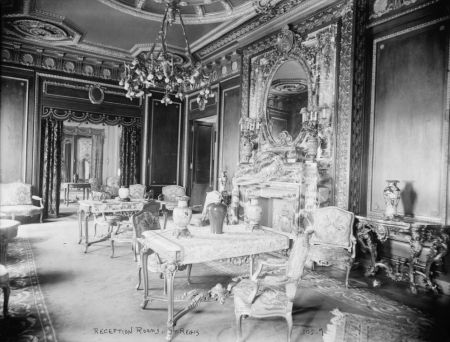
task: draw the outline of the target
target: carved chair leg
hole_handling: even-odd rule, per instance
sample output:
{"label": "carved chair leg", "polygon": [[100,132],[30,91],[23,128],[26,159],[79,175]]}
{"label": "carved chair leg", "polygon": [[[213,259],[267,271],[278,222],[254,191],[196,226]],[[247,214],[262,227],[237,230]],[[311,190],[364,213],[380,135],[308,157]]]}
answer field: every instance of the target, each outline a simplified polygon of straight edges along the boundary
{"label": "carved chair leg", "polygon": [[43,223],[43,211],[41,211],[40,216],[40,223]]}
{"label": "carved chair leg", "polygon": [[10,293],[10,288],[8,284],[2,286],[4,298],[3,307],[3,316],[6,317],[9,315],[8,310],[9,299]]}
{"label": "carved chair leg", "polygon": [[190,277],[191,276],[192,264],[189,264],[187,267],[187,281],[189,285],[191,284]]}
{"label": "carved chair leg", "polygon": [[350,264],[351,265],[347,265],[346,271],[345,286],[347,290],[349,286],[349,276],[352,265]]}
{"label": "carved chair leg", "polygon": [[242,315],[238,314],[236,314],[236,340],[237,342],[241,342],[242,340]]}
{"label": "carved chair leg", "polygon": [[111,243],[112,253],[110,257],[113,258],[114,256],[115,249],[114,246],[114,241],[115,240],[111,239]]}
{"label": "carved chair leg", "polygon": [[163,230],[167,229],[166,228],[168,217],[168,211],[166,210],[163,211],[164,222],[163,226]]}
{"label": "carved chair leg", "polygon": [[138,283],[136,287],[136,290],[139,290],[141,285],[142,271],[142,267],[139,267],[138,270]]}
{"label": "carved chair leg", "polygon": [[293,328],[293,322],[292,315],[291,313],[287,315],[286,314],[285,318],[287,322],[288,327],[288,331],[287,340],[289,342],[291,341],[291,337]]}

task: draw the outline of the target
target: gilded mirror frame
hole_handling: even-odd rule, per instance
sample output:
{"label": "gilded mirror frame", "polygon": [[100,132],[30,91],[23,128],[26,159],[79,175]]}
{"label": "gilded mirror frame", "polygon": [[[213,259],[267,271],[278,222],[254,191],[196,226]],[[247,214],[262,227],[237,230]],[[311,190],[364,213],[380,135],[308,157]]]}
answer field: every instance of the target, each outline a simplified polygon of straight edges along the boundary
{"label": "gilded mirror frame", "polygon": [[273,79],[281,67],[285,63],[292,61],[298,63],[300,67],[304,70],[307,77],[306,81],[307,85],[308,100],[307,98],[308,105],[307,110],[310,111],[310,107],[314,106],[313,99],[313,93],[310,70],[308,65],[301,56],[293,55],[283,56],[275,62],[268,76],[264,86],[265,88],[261,96],[261,102],[263,105],[259,114],[261,120],[263,124],[262,126],[266,131],[265,136],[271,145],[276,148],[286,146],[296,146],[299,142],[301,138],[301,132],[297,132],[296,136],[292,136],[288,131],[282,131],[276,138],[270,129],[268,107],[269,94],[272,86]]}
{"label": "gilded mirror frame", "polygon": [[[302,37],[290,30],[287,26],[282,29],[275,39],[271,39],[274,43],[269,48],[251,56],[248,61],[248,73],[249,77],[248,94],[248,117],[241,116],[241,128],[247,136],[246,130],[255,133],[253,137],[254,145],[264,145],[264,149],[283,152],[298,147],[305,134],[305,129],[293,137],[287,132],[276,137],[268,130],[267,109],[267,100],[273,78],[280,66],[289,61],[295,61],[302,67],[307,75],[308,101],[307,113],[318,121],[322,135],[327,135],[330,144],[335,145],[334,138],[334,122],[336,115],[336,101],[337,87],[335,83],[337,72],[337,23],[333,23]],[[332,152],[327,152],[326,160],[332,158]]]}

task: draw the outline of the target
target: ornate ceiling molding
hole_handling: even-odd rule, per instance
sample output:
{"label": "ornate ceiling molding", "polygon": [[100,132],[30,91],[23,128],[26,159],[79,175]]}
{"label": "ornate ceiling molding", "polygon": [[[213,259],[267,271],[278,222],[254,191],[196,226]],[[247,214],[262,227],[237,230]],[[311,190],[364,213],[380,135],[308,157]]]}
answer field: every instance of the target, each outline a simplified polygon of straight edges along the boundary
{"label": "ornate ceiling molding", "polygon": [[26,41],[30,41],[38,43],[44,43],[57,46],[62,45],[75,45],[80,41],[82,34],[75,28],[60,18],[46,16],[46,17],[35,14],[31,15],[27,14],[13,14],[4,17],[4,34],[22,39]]}
{"label": "ornate ceiling molding", "polygon": [[[338,3],[342,3],[342,1],[330,0],[284,0],[280,2],[272,2],[268,0],[261,0],[258,2],[265,5],[264,10],[260,10],[260,14],[256,17],[247,21],[238,27],[229,31],[209,44],[195,52],[202,59],[206,59],[220,51],[226,50],[231,47],[235,49],[239,47],[243,47],[251,42],[264,37],[269,33],[281,28],[282,26],[286,25],[286,21],[293,20],[297,20],[302,16],[306,17],[318,9]],[[328,8],[327,12],[331,11]]]}
{"label": "ornate ceiling molding", "polygon": [[[253,16],[257,14],[255,7],[252,1],[247,1],[242,4],[235,6],[229,0],[186,0],[178,2],[180,7],[184,23],[189,25],[196,24],[208,24],[234,20],[250,14]],[[124,13],[148,20],[161,22],[163,17],[165,0],[143,0],[139,1],[99,0],[102,3]]]}

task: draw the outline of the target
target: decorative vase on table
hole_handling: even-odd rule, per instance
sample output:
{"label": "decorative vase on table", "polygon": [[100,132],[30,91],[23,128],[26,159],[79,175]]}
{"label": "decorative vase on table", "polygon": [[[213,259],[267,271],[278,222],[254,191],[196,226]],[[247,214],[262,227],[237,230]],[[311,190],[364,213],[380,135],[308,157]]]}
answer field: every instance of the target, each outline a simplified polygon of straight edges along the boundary
{"label": "decorative vase on table", "polygon": [[211,233],[216,234],[222,234],[223,232],[223,226],[227,213],[227,207],[224,203],[218,202],[217,203],[213,203],[209,204],[207,209],[208,213],[209,221],[210,223]]}
{"label": "decorative vase on table", "polygon": [[386,208],[385,209],[384,217],[388,220],[392,220],[396,219],[397,215],[397,209],[400,198],[400,190],[397,185],[398,180],[387,180],[388,186],[384,189],[383,194],[384,199]]}
{"label": "decorative vase on table", "polygon": [[245,212],[247,219],[247,227],[252,230],[254,229],[258,229],[260,227],[260,223],[262,215],[262,208],[259,204],[258,198],[254,197],[251,197],[253,198],[250,198],[250,203],[246,205]]}
{"label": "decorative vase on table", "polygon": [[189,196],[177,196],[178,205],[173,210],[173,220],[177,228],[176,233],[177,238],[180,237],[192,237],[187,227],[190,222],[192,215],[192,209],[188,207]]}
{"label": "decorative vase on table", "polygon": [[130,193],[129,188],[125,187],[126,186],[121,186],[118,191],[119,199],[121,200],[125,200],[129,199],[129,197]]}

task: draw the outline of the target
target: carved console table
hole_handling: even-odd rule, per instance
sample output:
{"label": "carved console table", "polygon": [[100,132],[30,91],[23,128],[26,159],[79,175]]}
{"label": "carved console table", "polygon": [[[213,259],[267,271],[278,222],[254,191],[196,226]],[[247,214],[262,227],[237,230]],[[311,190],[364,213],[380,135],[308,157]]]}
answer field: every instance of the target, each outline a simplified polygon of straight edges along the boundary
{"label": "carved console table", "polygon": [[[442,259],[447,253],[450,234],[450,227],[444,227],[438,224],[410,220],[392,221],[375,218],[356,216],[356,221],[357,238],[359,246],[362,251],[370,254],[370,265],[366,272],[366,276],[374,276],[380,268],[385,270],[388,276],[395,281],[408,281],[413,294],[417,294],[418,276],[422,279],[424,286],[437,293],[439,289],[434,279],[434,268],[442,263]],[[378,257],[381,251],[380,260]]]}

